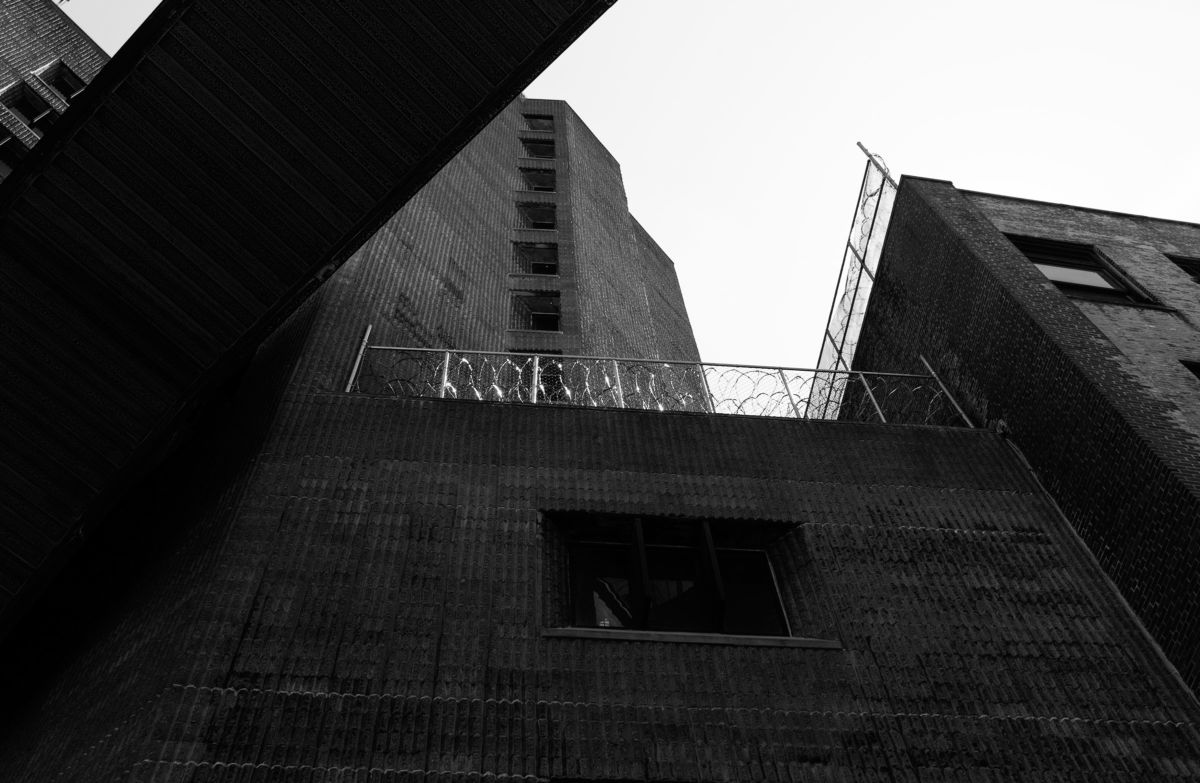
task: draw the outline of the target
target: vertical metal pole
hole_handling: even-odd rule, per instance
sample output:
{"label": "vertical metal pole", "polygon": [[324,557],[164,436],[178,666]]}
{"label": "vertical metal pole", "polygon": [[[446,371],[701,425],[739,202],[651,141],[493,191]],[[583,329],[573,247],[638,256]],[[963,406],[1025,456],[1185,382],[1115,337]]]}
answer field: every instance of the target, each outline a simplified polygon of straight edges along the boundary
{"label": "vertical metal pole", "polygon": [[880,419],[881,423],[887,423],[886,418],[873,393],[862,371],[855,374],[857,374],[865,389],[867,394],[873,405]]}
{"label": "vertical metal pole", "polygon": [[617,392],[618,408],[625,409],[625,402],[619,368],[619,364],[617,359],[613,359],[612,362],[615,387]]}
{"label": "vertical metal pole", "polygon": [[950,401],[960,416],[969,428],[975,428],[975,426],[970,418],[969,418],[929,363],[923,355],[919,355],[919,357],[929,373],[937,382],[942,391]]}
{"label": "vertical metal pole", "polygon": [[448,386],[448,375],[450,363],[450,352],[446,351],[444,355],[444,359],[441,376],[441,382],[439,390],[439,398],[444,398],[447,386]]}
{"label": "vertical metal pole", "polygon": [[351,392],[356,381],[361,365],[373,326],[368,324],[363,335],[358,352],[344,391],[347,393]]}
{"label": "vertical metal pole", "polygon": [[716,401],[712,394],[708,381],[705,369],[705,365],[701,364],[699,365],[701,377],[704,383],[705,391],[707,395],[709,404],[708,412],[716,413]]}
{"label": "vertical metal pole", "polygon": [[790,390],[790,388],[785,375],[781,368],[778,372],[782,381],[786,393],[793,410],[797,418],[803,418],[800,413],[796,402]]}
{"label": "vertical metal pole", "polygon": [[538,396],[539,377],[540,371],[538,354],[533,356],[532,383],[530,398],[531,404],[537,404]]}

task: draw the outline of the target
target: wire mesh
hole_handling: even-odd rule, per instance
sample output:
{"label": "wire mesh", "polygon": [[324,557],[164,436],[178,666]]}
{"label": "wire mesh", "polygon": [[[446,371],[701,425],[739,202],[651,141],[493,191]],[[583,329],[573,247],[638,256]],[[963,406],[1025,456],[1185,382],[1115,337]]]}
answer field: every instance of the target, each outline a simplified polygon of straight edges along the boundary
{"label": "wire mesh", "polygon": [[962,424],[946,394],[933,376],[850,372],[835,370],[745,366],[614,358],[434,350],[371,346],[365,349],[360,371],[349,387],[355,392],[400,397],[435,397],[444,399],[812,419],[958,426]]}

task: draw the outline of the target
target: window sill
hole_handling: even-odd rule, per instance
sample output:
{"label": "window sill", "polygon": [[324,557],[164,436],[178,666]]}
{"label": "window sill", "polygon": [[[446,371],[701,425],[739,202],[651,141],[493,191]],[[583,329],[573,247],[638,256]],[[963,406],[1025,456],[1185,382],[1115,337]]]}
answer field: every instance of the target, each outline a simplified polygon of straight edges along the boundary
{"label": "window sill", "polygon": [[542,638],[567,638],[612,641],[645,641],[692,644],[823,649],[843,649],[840,641],[797,637],[783,637],[683,632],[670,632],[592,628],[570,628],[543,628]]}

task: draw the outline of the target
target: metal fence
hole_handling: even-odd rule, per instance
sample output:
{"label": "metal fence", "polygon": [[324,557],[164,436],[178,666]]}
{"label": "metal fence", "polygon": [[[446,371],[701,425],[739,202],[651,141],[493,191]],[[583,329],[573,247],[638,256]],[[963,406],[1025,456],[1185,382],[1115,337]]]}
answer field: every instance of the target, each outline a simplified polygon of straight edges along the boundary
{"label": "metal fence", "polygon": [[852,367],[854,353],[874,281],[898,186],[881,161],[860,143],[859,147],[868,156],[862,182],[821,349],[818,365],[822,370],[848,370]]}
{"label": "metal fence", "polygon": [[345,391],[379,395],[586,407],[955,426],[966,425],[956,405],[935,376],[876,373],[616,358],[421,349],[365,345],[365,339]]}

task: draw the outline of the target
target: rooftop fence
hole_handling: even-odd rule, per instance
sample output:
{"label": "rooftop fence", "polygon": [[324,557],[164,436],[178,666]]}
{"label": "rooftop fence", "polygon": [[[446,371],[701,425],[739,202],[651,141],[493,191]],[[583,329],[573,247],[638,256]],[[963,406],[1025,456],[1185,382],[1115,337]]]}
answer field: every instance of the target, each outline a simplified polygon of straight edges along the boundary
{"label": "rooftop fence", "polygon": [[758,367],[684,361],[445,350],[368,345],[369,329],[344,391],[376,395],[584,407],[924,425],[969,426],[937,376],[778,367]]}

